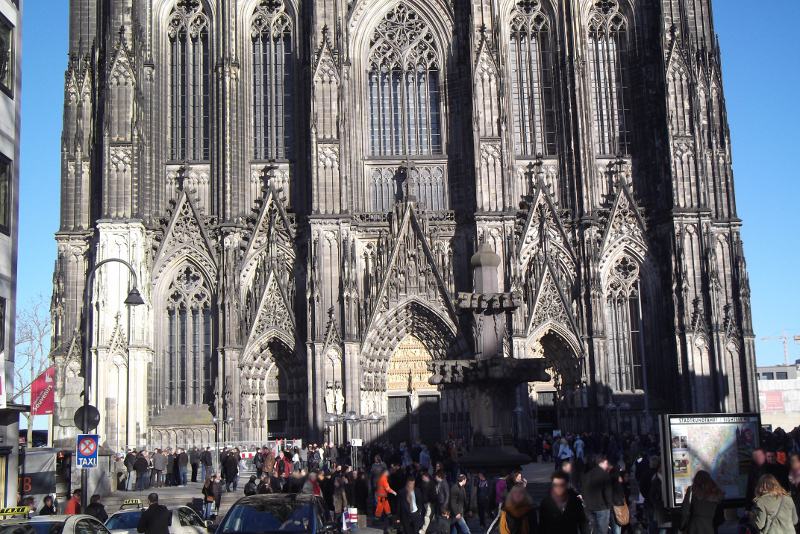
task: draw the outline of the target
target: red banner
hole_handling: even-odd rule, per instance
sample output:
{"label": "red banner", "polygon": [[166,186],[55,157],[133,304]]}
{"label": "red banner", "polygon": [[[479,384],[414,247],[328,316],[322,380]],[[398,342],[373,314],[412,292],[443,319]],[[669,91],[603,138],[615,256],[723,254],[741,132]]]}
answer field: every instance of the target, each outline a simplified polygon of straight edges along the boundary
{"label": "red banner", "polygon": [[53,414],[54,406],[55,380],[55,368],[54,366],[47,369],[31,383],[31,415],[48,415]]}

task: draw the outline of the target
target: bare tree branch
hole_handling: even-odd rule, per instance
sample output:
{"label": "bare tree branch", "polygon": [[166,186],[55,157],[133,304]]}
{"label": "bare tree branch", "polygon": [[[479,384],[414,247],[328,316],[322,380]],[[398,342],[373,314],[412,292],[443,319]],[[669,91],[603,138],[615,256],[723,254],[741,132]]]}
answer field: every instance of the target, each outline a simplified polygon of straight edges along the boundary
{"label": "bare tree branch", "polygon": [[12,390],[12,400],[21,401],[30,393],[32,381],[51,365],[50,358],[50,346],[51,326],[48,302],[40,295],[27,305],[17,314],[14,371],[14,382]]}

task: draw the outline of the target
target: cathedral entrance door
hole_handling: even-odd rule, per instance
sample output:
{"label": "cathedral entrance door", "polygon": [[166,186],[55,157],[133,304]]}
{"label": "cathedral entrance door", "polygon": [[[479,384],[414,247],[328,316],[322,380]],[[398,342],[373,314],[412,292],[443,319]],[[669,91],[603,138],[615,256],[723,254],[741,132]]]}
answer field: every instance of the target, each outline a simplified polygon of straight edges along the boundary
{"label": "cathedral entrance door", "polygon": [[442,434],[440,419],[440,397],[437,395],[419,395],[417,414],[418,430],[419,441],[431,445],[441,440]]}
{"label": "cathedral entrance door", "polygon": [[411,436],[411,414],[410,397],[406,395],[402,396],[392,396],[388,397],[387,436],[390,441],[397,443],[401,441],[409,441]]}

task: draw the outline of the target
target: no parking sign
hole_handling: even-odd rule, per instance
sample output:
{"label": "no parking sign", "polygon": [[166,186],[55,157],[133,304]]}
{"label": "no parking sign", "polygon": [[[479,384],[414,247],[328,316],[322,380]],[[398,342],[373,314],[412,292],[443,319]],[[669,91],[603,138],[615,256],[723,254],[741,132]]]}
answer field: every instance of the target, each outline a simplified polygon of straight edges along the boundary
{"label": "no parking sign", "polygon": [[98,466],[98,453],[99,435],[82,434],[77,435],[76,456],[76,466],[80,468],[94,468]]}

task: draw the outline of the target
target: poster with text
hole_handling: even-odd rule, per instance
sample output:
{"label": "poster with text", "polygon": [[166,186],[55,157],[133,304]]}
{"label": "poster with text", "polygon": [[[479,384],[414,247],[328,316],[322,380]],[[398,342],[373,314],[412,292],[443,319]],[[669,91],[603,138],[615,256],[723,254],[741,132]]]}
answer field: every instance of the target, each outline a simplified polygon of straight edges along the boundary
{"label": "poster with text", "polygon": [[747,477],[753,449],[757,447],[760,419],[757,414],[695,414],[691,415],[665,415],[664,426],[665,436],[663,456],[669,462],[665,465],[668,503],[673,507],[680,506],[696,473],[701,470],[707,471],[724,492],[726,501],[743,501],[746,494]]}

